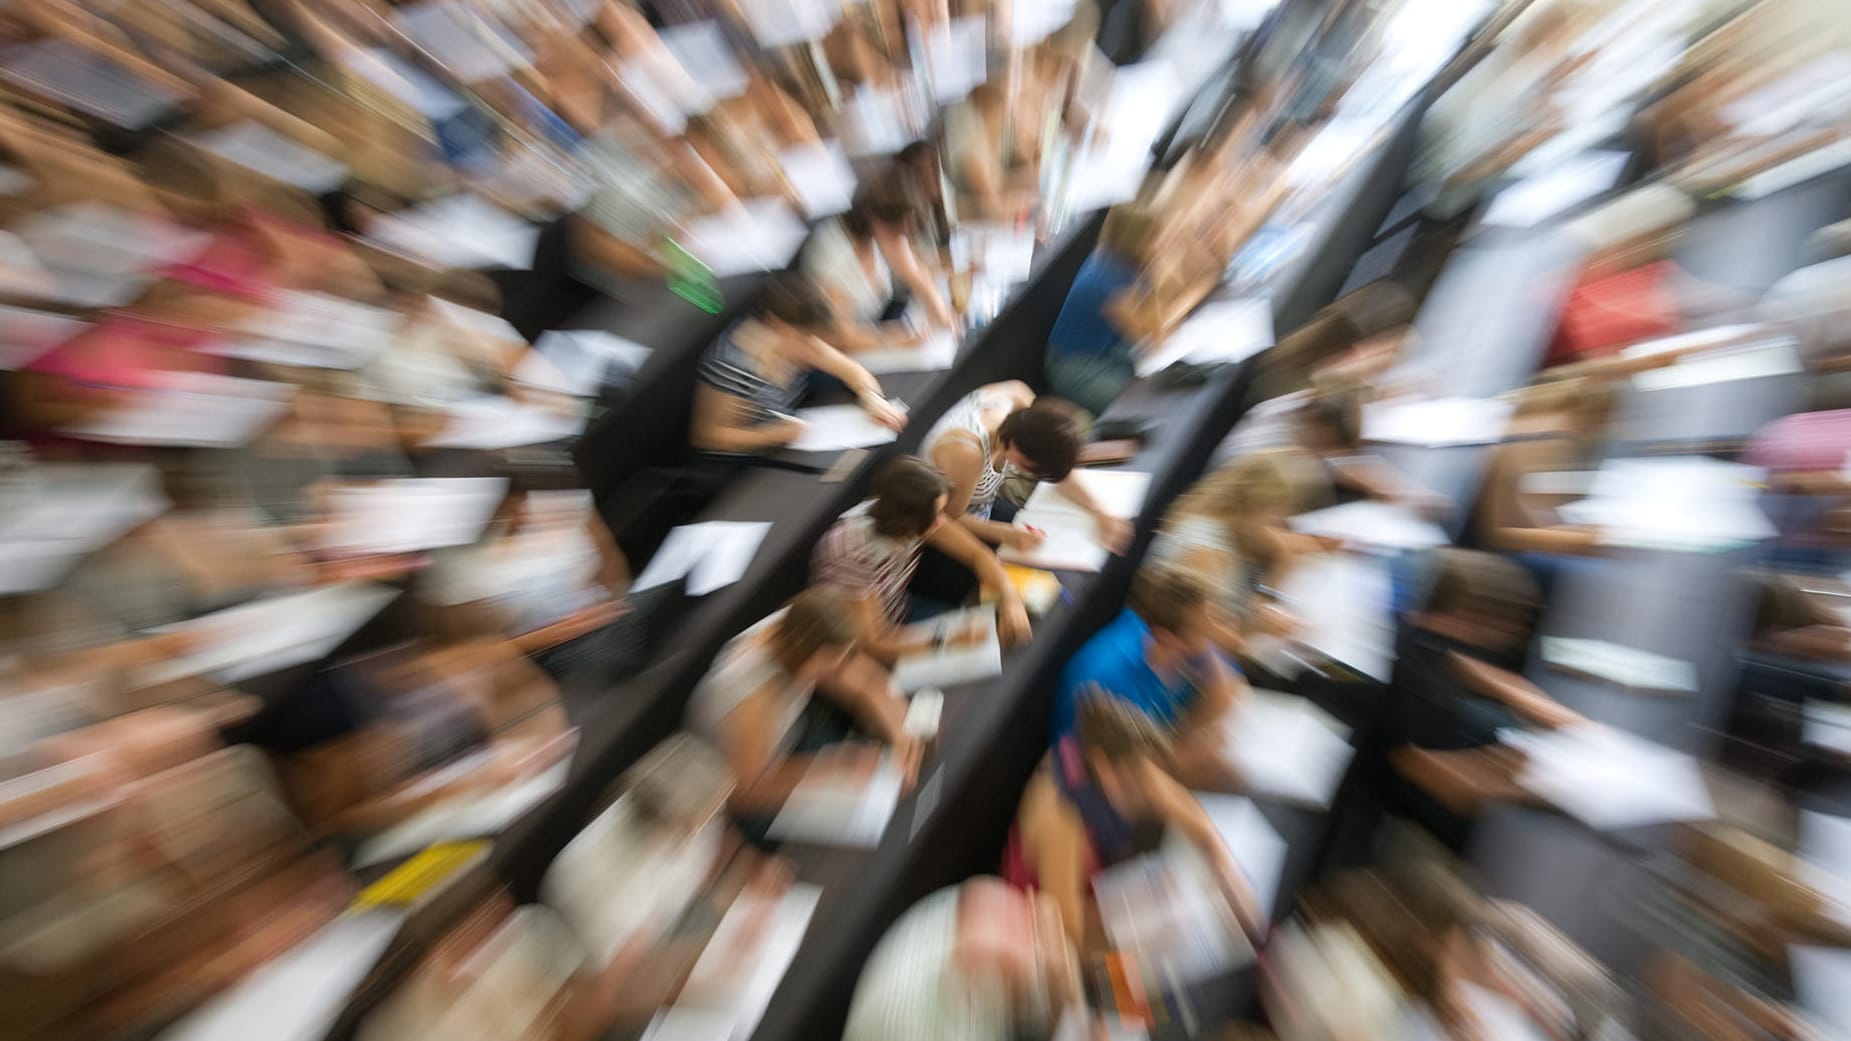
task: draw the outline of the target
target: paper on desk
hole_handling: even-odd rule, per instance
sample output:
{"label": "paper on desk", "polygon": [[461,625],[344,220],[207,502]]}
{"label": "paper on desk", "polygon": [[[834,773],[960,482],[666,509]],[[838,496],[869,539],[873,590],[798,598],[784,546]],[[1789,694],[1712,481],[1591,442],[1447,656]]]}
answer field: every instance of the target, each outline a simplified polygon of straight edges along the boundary
{"label": "paper on desk", "polygon": [[369,306],[327,294],[295,291],[276,292],[267,309],[241,322],[238,329],[254,339],[206,349],[220,355],[309,367],[351,369],[362,365],[390,348],[405,319],[402,314],[389,309]]}
{"label": "paper on desk", "polygon": [[1362,437],[1367,441],[1438,447],[1497,444],[1503,437],[1515,404],[1501,399],[1439,398],[1424,400],[1395,400],[1369,404],[1364,408]]}
{"label": "paper on desk", "polygon": [[1074,0],[1018,0],[1011,6],[1009,23],[1010,41],[1015,48],[1026,48],[1038,43],[1070,22],[1077,4]]}
{"label": "paper on desk", "polygon": [[946,330],[936,330],[927,335],[925,341],[916,347],[901,347],[883,348],[854,353],[853,358],[873,375],[917,372],[942,371],[950,368],[956,359],[958,340],[955,334]]}
{"label": "paper on desk", "polygon": [[750,31],[763,48],[772,49],[823,39],[841,16],[843,6],[814,0],[744,0],[742,7]]}
{"label": "paper on desk", "polygon": [[1697,350],[1710,345],[1720,346],[1742,340],[1762,327],[1751,324],[1731,324],[1644,341],[1623,348],[1620,353],[1621,358],[1632,359],[1648,357],[1666,353]]}
{"label": "paper on desk", "polygon": [[1325,660],[1385,683],[1390,677],[1395,659],[1392,607],[1393,582],[1386,559],[1345,553],[1323,553],[1299,560],[1285,578],[1281,592],[1303,626],[1289,641]]}
{"label": "paper on desk", "polygon": [[1163,341],[1138,357],[1137,373],[1147,378],[1178,362],[1198,364],[1237,363],[1273,345],[1274,339],[1272,306],[1270,301],[1259,297],[1210,302],[1201,307]]}
{"label": "paper on desk", "polygon": [[[1044,482],[1038,485],[1014,520],[1017,528],[1035,527],[1047,534],[1042,543],[1026,551],[1004,546],[997,553],[1003,561],[1051,570],[1098,571],[1109,557],[1095,520],[1066,498],[1052,483]],[[1072,478],[1082,482],[1100,509],[1108,515],[1129,519],[1137,517],[1149,489],[1150,474],[1128,471],[1076,470]]]}
{"label": "paper on desk", "polygon": [[779,152],[778,162],[785,178],[795,191],[806,218],[813,221],[844,212],[850,207],[857,184],[857,178],[838,141],[823,142],[796,146]]}
{"label": "paper on desk", "polygon": [[801,945],[823,890],[816,885],[794,884],[769,910],[772,919],[758,945],[743,951],[735,949],[741,933],[752,926],[752,919],[766,911],[762,897],[744,895],[731,907],[691,971],[687,989],[699,991],[692,997],[685,991],[676,1005],[659,1014],[644,1034],[645,1041],[744,1041],[752,1035]]}
{"label": "paper on desk", "polygon": [[340,187],[348,178],[349,168],[341,162],[253,121],[248,120],[200,135],[195,140],[199,146],[230,162],[280,182],[316,195],[326,194]]}
{"label": "paper on desk", "polygon": [[977,269],[988,279],[1006,285],[1015,285],[1031,278],[1035,249],[1035,236],[1032,228],[1019,228],[984,222],[962,222],[953,232],[950,246],[955,269]]}
{"label": "paper on desk", "polygon": [[892,671],[893,682],[902,692],[910,693],[929,687],[947,688],[994,677],[1002,673],[1002,651],[996,628],[996,615],[993,607],[976,607],[955,612],[906,628],[906,638],[930,638],[939,633],[955,634],[973,626],[981,626],[987,631],[987,639],[977,644],[937,647],[900,658]]}
{"label": "paper on desk", "polygon": [[732,98],[744,92],[750,84],[750,76],[745,70],[726,41],[717,23],[709,20],[662,27],[658,32],[659,39],[686,73],[715,99]]}
{"label": "paper on desk", "polygon": [[1827,913],[1838,922],[1851,925],[1851,820],[1810,810],[1801,810],[1798,824],[1798,855],[1803,858],[1798,871],[1799,878],[1825,898]]}
{"label": "paper on desk", "polygon": [[815,845],[870,849],[878,845],[898,804],[904,782],[902,774],[890,764],[884,764],[866,781],[845,783],[837,776],[808,776],[792,791],[769,828],[770,837],[781,841]]}
{"label": "paper on desk", "polygon": [[600,330],[551,330],[542,334],[513,375],[516,380],[531,386],[580,397],[594,396],[609,380],[612,369],[627,373],[638,371],[653,352],[651,348]]}
{"label": "paper on desk", "polygon": [[1661,823],[1712,819],[1716,812],[1698,763],[1691,757],[1619,730],[1596,724],[1584,724],[1545,733],[1524,732],[1510,735],[1506,739],[1525,753],[1525,763],[1516,783],[1595,829],[1616,830]]}
{"label": "paper on desk", "polygon": [[210,675],[229,685],[325,657],[400,594],[390,587],[362,582],[349,582],[257,600],[154,631],[158,633],[193,633],[200,644],[189,653],[141,669],[136,677],[141,683],[151,685],[191,676]]}
{"label": "paper on desk", "polygon": [[[1113,950],[1132,954],[1142,964],[1170,969],[1184,986],[1203,982],[1246,965],[1254,958],[1252,948],[1199,853],[1182,841],[1171,839],[1159,850],[1113,866],[1093,876],[1092,886],[1103,929]],[[1243,811],[1225,804],[1209,811],[1212,817],[1219,813],[1218,828],[1242,829],[1248,826]],[[1230,799],[1232,804],[1244,804],[1246,800]]]}
{"label": "paper on desk", "polygon": [[923,39],[924,65],[936,100],[941,104],[948,104],[962,98],[988,77],[988,21],[983,16],[968,16],[928,28]]}
{"label": "paper on desk", "polygon": [[421,49],[463,83],[474,83],[499,77],[528,66],[534,55],[518,38],[493,20],[484,18],[461,3],[448,0],[430,0],[415,6],[398,8],[393,20]]}
{"label": "paper on desk", "polygon": [[587,420],[582,412],[561,412],[500,397],[486,397],[459,403],[448,408],[449,421],[438,434],[424,442],[424,447],[493,451],[565,440],[579,436]]}
{"label": "paper on desk", "polygon": [[16,501],[10,493],[0,498],[0,596],[52,587],[81,560],[167,510],[170,505],[162,490],[158,473],[152,465],[126,464],[42,465],[26,470]]}
{"label": "paper on desk", "polygon": [[500,477],[467,477],[459,478],[411,478],[340,486],[330,494],[328,527],[322,539],[322,549],[337,553],[405,553],[470,544],[478,538],[506,494],[508,480]]}
{"label": "paper on desk", "polygon": [[1601,149],[1583,154],[1566,163],[1525,179],[1498,192],[1482,219],[1484,224],[1515,228],[1528,228],[1543,223],[1556,215],[1613,187],[1630,159],[1626,153]]}
{"label": "paper on desk", "polygon": [[1851,950],[1793,945],[1787,948],[1789,968],[1797,1001],[1809,1020],[1816,1024],[1821,1037],[1851,1037]]}
{"label": "paper on desk", "polygon": [[1255,893],[1260,909],[1270,918],[1275,908],[1288,845],[1250,799],[1214,793],[1194,793]]}
{"label": "paper on desk", "polygon": [[1228,761],[1238,769],[1245,791],[1252,797],[1279,800],[1307,808],[1328,809],[1355,753],[1348,739],[1349,730],[1307,699],[1256,689],[1248,692],[1224,723]]}
{"label": "paper on desk", "polygon": [[717,278],[787,267],[807,236],[808,228],[783,199],[745,199],[738,205],[719,213],[689,220],[682,245],[688,252],[703,262]]}
{"label": "paper on desk", "polygon": [[1442,529],[1399,504],[1363,500],[1298,515],[1290,519],[1292,529],[1310,535],[1340,539],[1348,543],[1385,549],[1419,550],[1450,544],[1450,540]]}
{"label": "paper on desk", "polygon": [[1793,342],[1776,342],[1753,345],[1733,350],[1679,359],[1675,364],[1638,373],[1633,378],[1633,384],[1643,391],[1656,391],[1691,387],[1709,384],[1792,374],[1804,371],[1804,365]]}
{"label": "paper on desk", "polygon": [[1802,713],[1803,720],[1802,739],[1805,743],[1851,755],[1851,706],[1810,699],[1805,702]]}
{"label": "paper on desk", "polygon": [[896,91],[859,87],[845,101],[837,122],[837,131],[845,149],[850,156],[857,158],[891,155],[910,143],[906,105]]}
{"label": "paper on desk", "polygon": [[0,67],[0,76],[84,113],[128,130],[140,130],[180,103],[180,95],[132,71],[106,55],[61,39],[51,39],[10,49]]}
{"label": "paper on desk", "polygon": [[464,192],[421,205],[411,212],[378,217],[369,231],[370,239],[439,267],[462,269],[495,268],[530,270],[542,228],[506,211],[472,192]]}
{"label": "paper on desk", "polygon": [[849,404],[808,408],[799,410],[796,417],[804,423],[804,429],[787,448],[800,452],[829,452],[871,447],[894,442],[898,433],[878,423],[859,405]]}
{"label": "paper on desk", "polygon": [[93,272],[117,275],[153,269],[198,255],[210,240],[209,233],[188,230],[172,222],[105,203],[83,202],[35,213],[21,221],[13,230],[24,239],[43,263],[62,272]]}
{"label": "paper on desk", "polygon": [[287,952],[257,968],[234,987],[211,1000],[157,1036],[163,1041],[240,1041],[261,1036],[269,1041],[313,1041],[322,1037],[397,934],[407,914],[395,909],[373,909],[341,916]]}
{"label": "paper on desk", "polygon": [[89,322],[65,315],[0,304],[0,371],[19,369],[29,365],[56,347],[80,334],[91,326]]}
{"label": "paper on desk", "polygon": [[160,388],[136,391],[122,404],[102,414],[61,428],[63,433],[81,439],[125,444],[184,447],[233,447],[246,444],[284,416],[295,389],[292,385],[192,372],[167,372]]}
{"label": "paper on desk", "polygon": [[1599,526],[1603,544],[1687,551],[1706,551],[1765,540],[1778,534],[1758,503],[1764,472],[1756,468],[1697,457],[1676,457],[1657,459],[1611,459],[1597,470],[1587,498],[1561,507],[1557,513],[1568,522]]}
{"label": "paper on desk", "polygon": [[411,854],[437,843],[496,836],[544,799],[563,788],[572,764],[569,754],[547,768],[498,790],[456,796],[442,801],[362,843],[354,855],[353,866],[357,869]]}
{"label": "paper on desk", "polygon": [[1542,641],[1542,655],[1547,663],[1562,669],[1591,676],[1631,690],[1678,693],[1694,693],[1698,690],[1696,667],[1689,662],[1600,640],[1556,637],[1545,637]]}
{"label": "paper on desk", "polygon": [[1332,120],[1314,134],[1294,158],[1287,173],[1290,183],[1297,189],[1307,189],[1333,182],[1353,163],[1363,155],[1365,149],[1380,131],[1380,126],[1375,120],[1359,118],[1339,118]]}
{"label": "paper on desk", "polygon": [[1735,189],[1734,198],[1744,201],[1753,201],[1839,169],[1851,163],[1851,139],[1841,139],[1750,177]]}
{"label": "paper on desk", "polygon": [[771,526],[770,522],[740,521],[710,521],[677,527],[672,530],[632,585],[632,591],[639,592],[686,577],[688,594],[702,596],[738,581],[748,569]]}

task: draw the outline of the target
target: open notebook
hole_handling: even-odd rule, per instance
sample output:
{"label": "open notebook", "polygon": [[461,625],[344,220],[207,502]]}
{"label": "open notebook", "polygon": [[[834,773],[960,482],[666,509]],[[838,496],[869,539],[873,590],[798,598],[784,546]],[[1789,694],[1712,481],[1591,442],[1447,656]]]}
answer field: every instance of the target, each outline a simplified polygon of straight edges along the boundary
{"label": "open notebook", "polygon": [[[1099,529],[1093,518],[1076,506],[1053,485],[1045,481],[1037,487],[1014,520],[1017,528],[1038,528],[1047,534],[1042,544],[1024,551],[1004,546],[998,555],[1005,562],[1052,570],[1099,571],[1110,554],[1101,541]],[[1104,513],[1128,519],[1138,516],[1149,489],[1150,475],[1142,472],[1083,470],[1074,472],[1072,479],[1082,482]]]}

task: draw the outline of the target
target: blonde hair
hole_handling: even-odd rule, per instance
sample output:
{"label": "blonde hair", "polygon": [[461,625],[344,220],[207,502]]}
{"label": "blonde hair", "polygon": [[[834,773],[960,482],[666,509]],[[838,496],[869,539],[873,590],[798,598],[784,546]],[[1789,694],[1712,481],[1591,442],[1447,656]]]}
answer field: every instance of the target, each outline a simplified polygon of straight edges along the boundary
{"label": "blonde hair", "polygon": [[1239,549],[1246,520],[1262,512],[1280,511],[1293,514],[1316,493],[1320,478],[1316,465],[1305,453],[1296,449],[1274,447],[1245,455],[1223,466],[1201,480],[1179,499],[1171,515],[1171,523],[1182,517],[1202,517],[1223,525],[1231,542]]}

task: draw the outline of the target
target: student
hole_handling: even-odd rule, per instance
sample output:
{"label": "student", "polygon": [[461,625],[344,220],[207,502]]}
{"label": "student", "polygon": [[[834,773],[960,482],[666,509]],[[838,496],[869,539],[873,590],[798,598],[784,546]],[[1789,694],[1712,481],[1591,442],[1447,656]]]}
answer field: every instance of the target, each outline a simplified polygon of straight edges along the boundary
{"label": "student", "polygon": [[694,403],[691,439],[695,448],[710,457],[741,458],[764,454],[791,443],[802,432],[802,423],[794,415],[812,373],[827,374],[846,384],[873,419],[896,430],[904,426],[905,416],[882,395],[878,380],[858,364],[818,338],[829,327],[830,307],[807,279],[791,273],[773,278],[756,313],[731,328],[705,353],[700,365]]}
{"label": "student", "polygon": [[1108,547],[1121,553],[1132,538],[1132,523],[1102,511],[1073,471],[1083,441],[1071,409],[1063,402],[1037,397],[1024,382],[1010,381],[982,386],[951,406],[927,435],[921,452],[950,482],[946,514],[987,543],[1027,550],[1038,544],[1044,536],[1033,530],[1013,527],[994,513],[1006,469],[1054,483],[1064,497],[1094,518]]}
{"label": "student", "polygon": [[1531,724],[1554,728],[1581,721],[1581,717],[1553,700],[1519,674],[1540,605],[1536,584],[1519,564],[1494,554],[1450,548],[1439,551],[1434,577],[1421,609],[1410,617],[1397,651],[1390,689],[1395,714],[1401,721],[1400,744],[1418,749],[1442,751],[1475,748],[1497,743],[1497,731]]}
{"label": "student", "polygon": [[898,322],[882,322],[897,291],[894,273],[883,252],[873,200],[866,193],[860,194],[847,212],[818,225],[804,245],[798,266],[829,302],[834,320],[823,338],[841,351],[852,352],[887,346],[914,346],[921,341],[917,333]]}
{"label": "student", "polygon": [[1345,380],[1337,380],[1318,390],[1296,411],[1294,432],[1296,443],[1319,462],[1327,474],[1329,487],[1337,502],[1368,500],[1398,502],[1428,511],[1442,505],[1433,495],[1413,486],[1404,475],[1365,449],[1362,437],[1363,411],[1368,395],[1364,386]]}
{"label": "student", "polygon": [[1060,1015],[1082,1002],[1078,962],[1051,905],[993,878],[978,877],[933,893],[903,913],[887,931],[859,973],[842,1041],[1008,1041],[1013,1038],[1051,1036]]}
{"label": "student", "polygon": [[1195,787],[1224,787],[1230,772],[1224,761],[1221,724],[1235,701],[1243,681],[1217,650],[1209,584],[1193,573],[1176,567],[1146,567],[1134,578],[1128,606],[1115,620],[1095,634],[1069,661],[1060,680],[1054,716],[1055,742],[1073,734],[1084,698],[1101,691],[1138,709],[1168,733],[1178,778]]}
{"label": "student", "polygon": [[828,589],[812,589],[798,595],[783,610],[730,640],[694,692],[688,708],[688,728],[722,752],[736,782],[728,805],[752,830],[770,819],[802,779],[820,770],[859,779],[874,769],[882,753],[875,744],[857,743],[800,751],[801,721],[813,693],[820,691],[852,715],[863,730],[886,742],[903,764],[917,764],[918,746],[902,732],[903,708],[886,683],[869,681],[870,674],[885,681],[884,670],[855,670],[859,642],[855,616],[838,595]]}
{"label": "student", "polygon": [[1504,441],[1494,450],[1472,520],[1477,543],[1485,548],[1516,553],[1545,579],[1559,569],[1565,557],[1591,554],[1598,551],[1599,531],[1590,527],[1563,523],[1554,511],[1570,499],[1560,493],[1541,493],[1530,487],[1535,476],[1589,470],[1595,466],[1616,394],[1610,384],[1589,380],[1573,380],[1536,390],[1521,406]]}
{"label": "student", "polygon": [[1167,831],[1174,828],[1211,868],[1232,911],[1247,930],[1256,936],[1264,931],[1266,917],[1200,802],[1172,776],[1175,764],[1168,762],[1170,743],[1160,726],[1133,704],[1109,695],[1093,694],[1080,703],[1075,731],[1059,739],[1025,789],[1007,848],[1004,875],[1012,884],[1048,895],[1058,909],[1069,940],[1081,947],[1097,934],[1097,910],[1090,898],[1090,881],[1100,871],[1159,848]]}
{"label": "student", "polygon": [[660,249],[679,221],[726,208],[737,201],[725,183],[682,138],[666,138],[634,118],[624,117],[605,125],[581,150],[580,161],[589,172],[594,190],[573,220],[571,242],[577,258],[597,271],[620,279],[658,277],[663,271]]}
{"label": "student", "polygon": [[1049,390],[1098,416],[1136,378],[1136,361],[1133,346],[1137,337],[1127,332],[1116,309],[1137,286],[1141,270],[1148,262],[1159,232],[1156,215],[1144,206],[1119,206],[1109,213],[1096,248],[1082,265],[1049,334],[1045,365]]}
{"label": "student", "polygon": [[1320,493],[1325,479],[1316,462],[1294,449],[1266,449],[1238,458],[1202,479],[1176,503],[1152,543],[1145,566],[1177,568],[1201,577],[1212,591],[1216,643],[1228,653],[1241,653],[1245,634],[1283,635],[1295,629],[1298,621],[1262,591],[1282,588],[1297,557],[1323,548],[1319,540],[1290,531],[1288,520]]}
{"label": "student", "polygon": [[[859,187],[847,212],[817,229],[799,264],[837,308],[838,322],[869,326],[886,313],[901,286],[918,302],[931,329],[955,331],[960,327],[940,288],[938,270],[914,245],[916,236],[930,236],[936,183],[924,176],[923,166],[936,158],[929,152],[915,152],[905,165],[897,164]],[[851,251],[858,266],[850,267],[844,245]],[[844,349],[858,349],[856,342],[851,340]]]}
{"label": "student", "polygon": [[1017,161],[1012,141],[1008,139],[1012,114],[1004,89],[995,82],[986,82],[973,87],[966,101],[946,111],[944,121],[946,170],[961,203],[960,208],[986,221],[1005,222],[1011,221],[1032,202],[1034,169],[1032,163]]}
{"label": "student", "polygon": [[862,648],[878,661],[889,665],[902,656],[931,648],[933,639],[908,639],[899,628],[905,622],[919,620],[923,612],[909,608],[908,584],[927,545],[965,565],[988,587],[997,591],[999,635],[1008,643],[1027,639],[1030,629],[1023,604],[994,553],[961,525],[944,523],[949,487],[943,476],[921,459],[905,456],[886,465],[874,481],[874,497],[845,513],[820,539],[812,555],[811,582],[834,589],[852,606]]}

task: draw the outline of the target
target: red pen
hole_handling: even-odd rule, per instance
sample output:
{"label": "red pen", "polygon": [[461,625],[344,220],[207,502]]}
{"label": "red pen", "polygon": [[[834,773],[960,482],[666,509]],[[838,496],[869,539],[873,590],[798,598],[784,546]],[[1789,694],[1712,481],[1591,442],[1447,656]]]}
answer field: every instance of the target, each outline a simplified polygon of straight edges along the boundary
{"label": "red pen", "polygon": [[1045,537],[1046,532],[1043,530],[1031,525],[1024,525],[1025,530],[1032,534]]}

